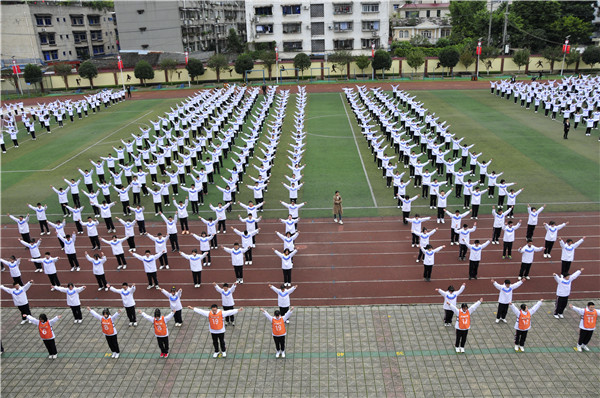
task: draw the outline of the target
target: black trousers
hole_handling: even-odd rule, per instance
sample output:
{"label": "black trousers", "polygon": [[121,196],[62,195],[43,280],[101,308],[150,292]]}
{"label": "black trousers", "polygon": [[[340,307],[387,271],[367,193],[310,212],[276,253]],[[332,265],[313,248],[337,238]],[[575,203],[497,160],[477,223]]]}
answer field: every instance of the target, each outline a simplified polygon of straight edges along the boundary
{"label": "black trousers", "polygon": [[501,227],[497,228],[498,227],[493,227],[493,232],[492,241],[494,242],[498,242],[499,240],[502,229]]}
{"label": "black trousers", "polygon": [[[230,315],[230,316],[225,317],[225,322],[233,322],[235,321],[235,317],[234,315]],[[223,306],[223,311],[229,311],[234,309],[234,306]]]}
{"label": "black trousers", "polygon": [[241,266],[233,266],[235,274],[236,279],[243,279],[243,266],[239,265]]}
{"label": "black trousers", "polygon": [[282,269],[283,273],[284,284],[285,283],[292,283],[292,277],[291,279],[292,274],[292,270],[291,268],[289,269]]}
{"label": "black trousers", "polygon": [[592,330],[588,330],[580,329],[580,333],[578,343],[579,346],[583,345],[587,345],[591,339],[592,336],[594,331]]}
{"label": "black trousers", "polygon": [[451,324],[452,322],[453,317],[454,313],[452,310],[447,310],[446,308],[445,312],[444,323],[447,324]]}
{"label": "black trousers", "polygon": [[428,279],[432,277],[431,276],[433,265],[424,265],[424,272],[423,277]]}
{"label": "black trousers", "polygon": [[506,255],[511,256],[512,254],[512,250],[513,242],[508,242],[504,241],[503,244],[503,252],[502,256],[505,257]]}
{"label": "black trousers", "polygon": [[568,296],[558,296],[556,300],[554,315],[562,314],[560,315],[562,315],[568,303]]}
{"label": "black trousers", "polygon": [[544,254],[550,254],[552,250],[553,246],[555,242],[553,241],[549,241],[545,240],[545,245]]}
{"label": "black trousers", "polygon": [[420,238],[417,234],[413,233],[411,234],[412,236],[412,244],[418,245],[420,240]]}
{"label": "black trousers", "polygon": [[18,277],[12,277],[13,281],[13,283],[17,283],[21,286],[24,286],[24,284],[21,278],[21,276],[16,276]]}
{"label": "black trousers", "polygon": [[161,353],[166,354],[168,354],[169,348],[169,343],[168,336],[162,337],[157,336],[157,339],[158,345],[161,351]]}
{"label": "black trousers", "polygon": [[172,250],[175,251],[175,250],[179,251],[179,247],[177,234],[176,233],[174,234],[169,234],[169,238],[171,245]]}
{"label": "black trousers", "polygon": [[521,266],[519,274],[520,277],[525,277],[529,275],[529,273],[532,263],[521,263]]}
{"label": "black trousers", "polygon": [[474,217],[478,217],[479,205],[477,204],[473,204],[471,208],[472,210],[471,216]]}
{"label": "black trousers", "polygon": [[115,227],[114,225],[111,217],[107,217],[109,218],[104,218],[104,219],[106,226],[107,230],[111,230],[115,229]]}
{"label": "black trousers", "polygon": [[458,235],[452,227],[450,230],[451,234],[450,239],[450,241],[454,243],[458,243],[459,239],[459,233]]}
{"label": "black trousers", "polygon": [[187,217],[185,218],[181,218],[179,219],[180,223],[181,229],[185,231],[185,230],[189,230],[188,223],[188,219]]}
{"label": "black trousers", "polygon": [[126,312],[129,320],[131,322],[136,322],[136,319],[135,306],[131,306],[129,307],[125,307]]}
{"label": "black trousers", "polygon": [[148,281],[148,285],[157,286],[159,285],[157,277],[157,272],[149,272],[151,273],[146,273]]}
{"label": "black trousers", "polygon": [[218,220],[217,229],[217,231],[223,231],[224,234],[226,231],[226,220]]}
{"label": "black trousers", "polygon": [[570,261],[561,260],[561,275],[565,275],[565,274],[569,273],[570,267],[572,262]]}
{"label": "black trousers", "polygon": [[282,318],[289,310],[289,307],[279,307]]}
{"label": "black trousers", "polygon": [[70,310],[71,309],[75,320],[80,320],[82,319],[82,315],[81,306],[79,305],[75,306],[70,306]]}
{"label": "black trousers", "polygon": [[102,275],[95,275],[99,288],[106,288],[107,286],[107,282],[105,276],[105,274],[100,274]]}
{"label": "black trousers", "polygon": [[100,241],[98,237],[99,236],[89,236],[90,241],[92,245],[92,248],[100,248]]}
{"label": "black trousers", "polygon": [[182,310],[177,310],[174,314],[175,323],[183,324],[182,314]]}
{"label": "black trousers", "polygon": [[200,285],[201,283],[201,271],[192,271],[193,277],[193,281],[194,285]]}
{"label": "black trousers", "polygon": [[117,335],[116,334],[111,336],[105,335],[109,348],[113,353],[120,353],[120,351],[118,343]]}
{"label": "black trousers", "polygon": [[464,330],[460,329],[456,329],[456,336],[455,347],[460,347],[464,348],[469,330],[468,329]]}
{"label": "black trousers", "polygon": [[459,257],[462,259],[464,259],[466,255],[467,250],[467,246],[464,244],[460,244],[459,247]]}
{"label": "black trousers", "polygon": [[48,220],[40,220],[39,223],[40,229],[42,234],[43,232],[44,234],[44,229],[47,232],[51,232],[49,231],[49,227],[47,221]]}
{"label": "black trousers", "polygon": [[168,264],[168,260],[167,253],[163,253],[161,257],[159,257],[159,264],[163,266],[169,265]]}
{"label": "black trousers", "polygon": [[78,267],[80,266],[75,253],[71,253],[73,254],[67,254],[67,256],[69,263],[72,268],[74,267]]}
{"label": "black trousers", "polygon": [[221,347],[220,351],[222,352],[226,352],[226,348],[224,336],[224,333],[211,333],[213,342],[214,350],[214,352],[219,352],[219,342]]}
{"label": "black trousers", "polygon": [[528,224],[527,226],[526,239],[532,239],[534,231],[536,226],[534,225],[530,225]]}
{"label": "black trousers", "polygon": [[525,331],[519,330],[517,328],[515,335],[515,345],[524,347],[527,336],[528,331],[526,329]]}
{"label": "black trousers", "polygon": [[55,339],[50,339],[46,340],[42,340],[48,351],[49,355],[57,355],[57,350],[55,342]]}
{"label": "black trousers", "polygon": [[497,316],[496,318],[499,319],[506,319],[507,312],[508,310],[509,304],[498,303]]}
{"label": "black trousers", "polygon": [[470,277],[476,278],[477,276],[478,269],[479,265],[479,261],[470,260],[469,265],[469,277],[472,278]]}
{"label": "black trousers", "polygon": [[[29,304],[28,303],[20,306],[18,306],[18,308],[21,313],[21,315],[31,315]],[[21,317],[21,321],[22,320],[25,318]]]}
{"label": "black trousers", "polygon": [[142,221],[138,220],[137,222],[139,233],[142,234],[146,233],[145,222],[146,221],[140,220]]}
{"label": "black trousers", "polygon": [[277,351],[285,351],[285,335],[281,336],[273,336],[273,337]]}
{"label": "black trousers", "polygon": [[48,277],[52,286],[60,286],[60,282],[57,276],[57,273],[52,273],[54,274],[47,274]]}

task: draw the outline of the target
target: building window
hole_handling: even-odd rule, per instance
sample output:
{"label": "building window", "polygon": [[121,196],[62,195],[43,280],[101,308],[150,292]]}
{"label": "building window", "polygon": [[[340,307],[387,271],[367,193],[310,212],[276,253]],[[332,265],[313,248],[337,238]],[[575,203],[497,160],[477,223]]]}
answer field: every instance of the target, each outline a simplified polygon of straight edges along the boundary
{"label": "building window", "polygon": [[289,52],[302,51],[302,41],[284,41],[283,44],[283,51],[285,52]]}
{"label": "building window", "polygon": [[420,32],[422,36],[428,39],[431,39],[432,35],[432,31],[430,30],[424,30]]}
{"label": "building window", "polygon": [[441,16],[441,10],[437,10],[436,13],[436,15],[439,19]]}
{"label": "building window", "polygon": [[310,6],[311,18],[320,18],[324,17],[324,4],[311,4]]}
{"label": "building window", "polygon": [[263,7],[255,7],[255,15],[262,16],[272,16],[272,6],[267,6]]}
{"label": "building window", "polygon": [[52,24],[52,19],[50,15],[35,15],[36,21],[36,25],[39,26],[51,26]]}
{"label": "building window", "polygon": [[93,48],[93,54],[96,55],[100,55],[104,54],[104,45],[94,45]]}
{"label": "building window", "polygon": [[380,42],[379,38],[375,38],[371,39],[361,39],[361,48],[366,49],[370,49],[373,43],[374,45],[375,43],[375,49],[379,48]]}
{"label": "building window", "polygon": [[334,50],[352,50],[354,46],[354,39],[347,39],[343,40],[333,40]]}
{"label": "building window", "polygon": [[362,12],[365,13],[375,13],[379,12],[379,4],[363,4],[362,7]]}
{"label": "building window", "polygon": [[40,39],[40,43],[43,45],[56,45],[55,38],[55,34],[53,33],[40,33],[39,35]]}
{"label": "building window", "polygon": [[263,34],[272,34],[273,32],[273,24],[262,24],[260,25],[256,25],[256,33]]}
{"label": "building window", "polygon": [[352,4],[334,4],[333,6],[334,14],[351,14],[352,12]]}
{"label": "building window", "polygon": [[85,59],[89,58],[89,49],[86,45],[85,47],[76,47],[76,52],[78,60],[79,59]]}
{"label": "building window", "polygon": [[451,29],[441,29],[441,33],[440,36],[443,37],[449,37],[450,35]]}
{"label": "building window", "polygon": [[311,25],[311,36],[322,35],[324,35],[324,22],[312,22]]}
{"label": "building window", "polygon": [[88,15],[88,21],[89,25],[99,25],[100,23],[100,17],[96,15]]}
{"label": "building window", "polygon": [[70,17],[72,26],[83,26],[84,24],[84,20],[83,15],[71,15]]}
{"label": "building window", "polygon": [[288,34],[301,33],[301,23],[285,23],[281,26],[283,27],[283,32],[284,34]]}
{"label": "building window", "polygon": [[102,31],[90,31],[90,39],[93,41],[102,41]]}
{"label": "building window", "polygon": [[50,61],[59,59],[58,58],[58,51],[56,50],[51,50],[49,51],[43,51],[43,56],[45,61]]}
{"label": "building window", "polygon": [[314,53],[320,53],[325,51],[325,40],[320,39],[318,40],[312,40],[311,45],[311,52]]}
{"label": "building window", "polygon": [[78,44],[82,42],[87,42],[87,37],[86,32],[73,32],[74,40],[75,44]]}
{"label": "building window", "polygon": [[335,32],[349,32],[353,30],[353,22],[334,22],[333,27]]}
{"label": "building window", "polygon": [[405,11],[405,18],[418,18],[419,16],[419,11]]}
{"label": "building window", "polygon": [[301,12],[301,5],[289,5],[285,6],[282,6],[282,12],[284,16],[287,15],[299,15]]}
{"label": "building window", "polygon": [[57,17],[56,20],[57,24],[58,23],[60,22],[60,18]]}
{"label": "building window", "polygon": [[362,21],[362,30],[365,31],[377,31],[380,29],[380,25],[379,21]]}
{"label": "building window", "polygon": [[431,11],[430,10],[426,10],[426,18],[430,18],[431,14]]}

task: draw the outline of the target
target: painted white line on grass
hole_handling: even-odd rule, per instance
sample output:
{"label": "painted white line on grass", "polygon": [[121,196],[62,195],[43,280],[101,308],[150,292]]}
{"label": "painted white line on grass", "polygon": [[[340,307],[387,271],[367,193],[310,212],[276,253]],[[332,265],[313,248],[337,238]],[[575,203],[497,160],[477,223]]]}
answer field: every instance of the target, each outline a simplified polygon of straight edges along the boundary
{"label": "painted white line on grass", "polygon": [[350,139],[350,137],[338,136],[333,136],[323,135],[311,133],[307,133],[307,135],[313,136],[326,138],[341,139]]}
{"label": "painted white line on grass", "polygon": [[106,140],[106,139],[141,119],[151,113],[153,111],[149,111],[144,114],[138,118],[130,122],[109,134],[102,139],[98,141],[92,145],[84,149],[75,155],[68,159],[51,169],[33,170],[18,170],[6,171],[2,170],[1,173],[13,173],[36,172],[48,172],[53,171],[57,169],[87,151]]}
{"label": "painted white line on grass", "polygon": [[356,147],[359,157],[370,191],[375,208],[378,208],[377,202],[370,182],[360,150],[352,124],[352,123],[346,108],[342,93],[340,93],[340,98],[351,130]]}
{"label": "painted white line on grass", "polygon": [[305,118],[305,121],[316,119],[322,118],[335,117],[340,116],[337,114],[329,114],[327,115],[315,116],[307,118]]}

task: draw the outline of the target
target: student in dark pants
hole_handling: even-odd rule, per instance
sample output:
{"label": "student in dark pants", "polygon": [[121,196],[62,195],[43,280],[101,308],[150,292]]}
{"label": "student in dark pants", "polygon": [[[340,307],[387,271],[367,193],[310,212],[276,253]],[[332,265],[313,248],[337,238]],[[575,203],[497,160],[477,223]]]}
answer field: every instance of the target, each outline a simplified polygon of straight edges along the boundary
{"label": "student in dark pants", "polygon": [[46,314],[43,313],[39,315],[39,319],[36,319],[30,315],[23,315],[30,323],[35,324],[38,328],[39,334],[47,349],[49,354],[49,359],[57,359],[57,350],[55,340],[55,335],[52,326],[63,316],[57,316],[49,320],[48,319]]}

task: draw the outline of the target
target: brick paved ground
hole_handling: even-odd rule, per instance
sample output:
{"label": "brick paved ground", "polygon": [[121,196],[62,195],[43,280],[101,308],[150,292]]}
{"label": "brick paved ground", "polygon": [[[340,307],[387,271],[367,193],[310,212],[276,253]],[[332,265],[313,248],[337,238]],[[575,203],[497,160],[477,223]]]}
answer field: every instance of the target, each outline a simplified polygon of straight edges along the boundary
{"label": "brick paved ground", "polygon": [[484,303],[473,317],[465,354],[456,354],[453,348],[455,329],[443,327],[441,305],[325,307],[297,308],[288,328],[287,359],[275,359],[269,324],[256,308],[246,308],[227,332],[228,358],[212,359],[212,345],[205,318],[184,309],[184,327],[176,328],[170,323],[171,356],[166,360],[161,359],[150,323],[140,319],[138,328],[128,328],[125,315],[116,322],[122,354],[117,360],[106,357],[108,348],[97,321],[84,313],[84,323],[74,325],[69,308],[48,309],[49,316],[64,315],[55,328],[59,358],[50,361],[34,325],[18,325],[18,311],[14,308],[2,308],[2,340],[6,351],[2,358],[2,397],[33,396],[71,397],[111,396],[265,396],[433,397],[454,396],[476,397],[501,396],[597,397],[600,390],[600,352],[597,334],[591,339],[592,352],[577,353],[573,350],[578,334],[578,319],[574,312],[568,310],[564,320],[556,320],[550,314],[554,303],[546,302],[535,316],[524,354],[513,351],[513,317],[505,324],[494,324],[496,303]]}

